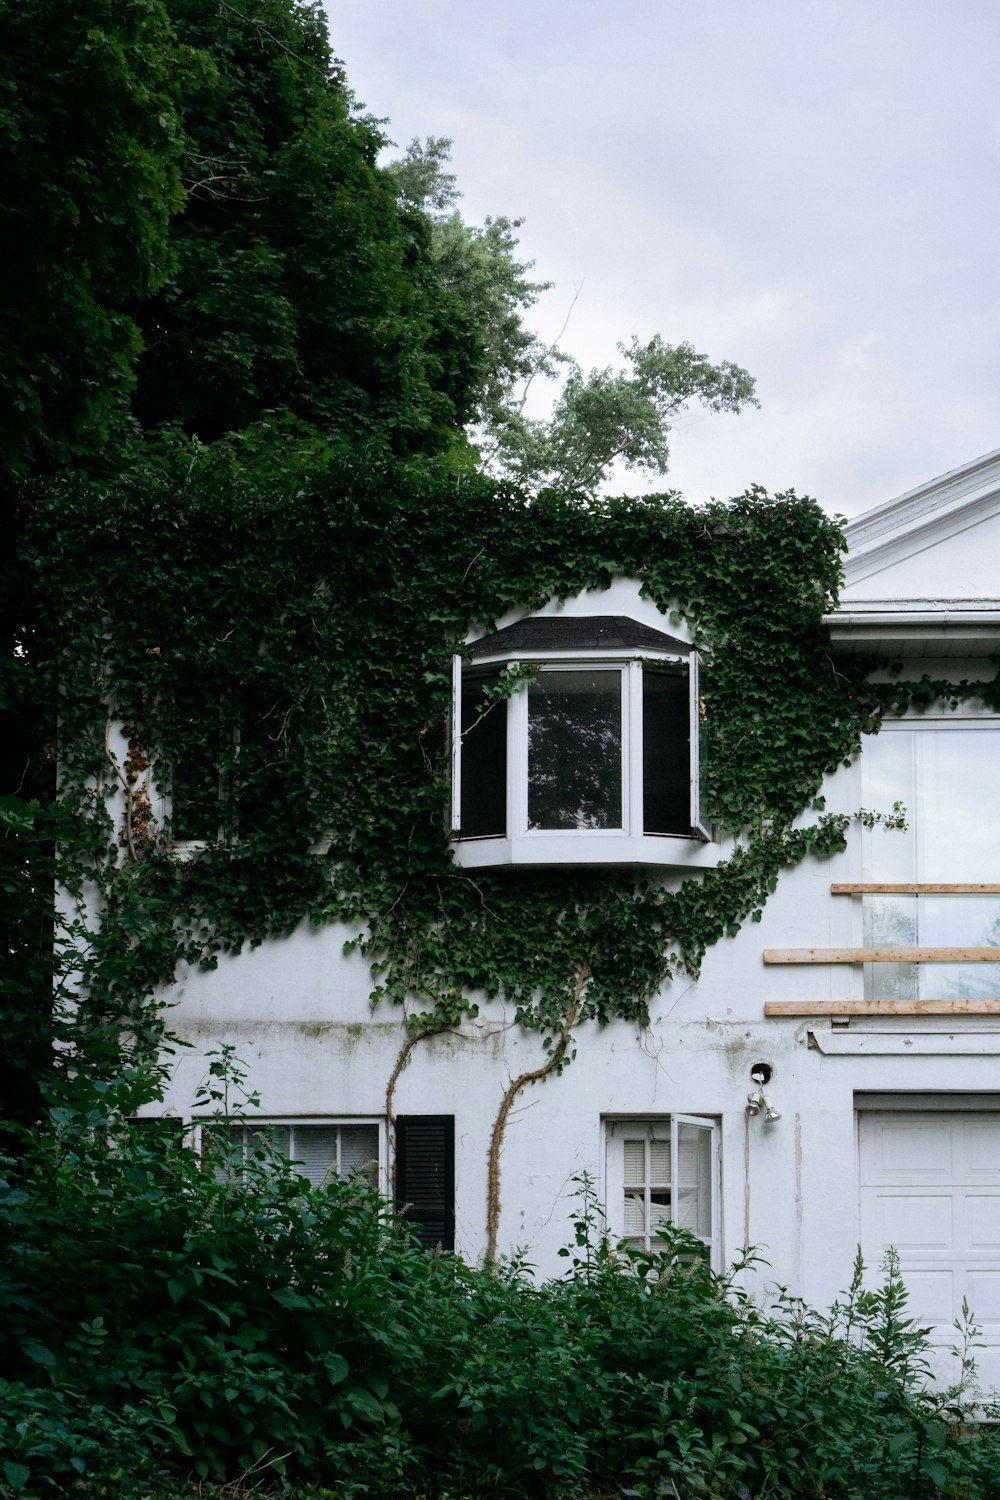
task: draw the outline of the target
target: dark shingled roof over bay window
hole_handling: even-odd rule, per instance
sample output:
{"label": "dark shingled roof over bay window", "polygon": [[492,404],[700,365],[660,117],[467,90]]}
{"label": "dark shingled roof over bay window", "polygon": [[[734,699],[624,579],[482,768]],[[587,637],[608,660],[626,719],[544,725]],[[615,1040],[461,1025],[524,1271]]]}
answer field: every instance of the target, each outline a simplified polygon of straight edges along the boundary
{"label": "dark shingled roof over bay window", "polygon": [[585,651],[600,649],[612,653],[623,650],[646,649],[688,655],[693,649],[690,644],[625,616],[567,617],[532,616],[486,635],[470,644],[470,656],[474,659],[481,656],[522,652],[543,654],[556,651]]}

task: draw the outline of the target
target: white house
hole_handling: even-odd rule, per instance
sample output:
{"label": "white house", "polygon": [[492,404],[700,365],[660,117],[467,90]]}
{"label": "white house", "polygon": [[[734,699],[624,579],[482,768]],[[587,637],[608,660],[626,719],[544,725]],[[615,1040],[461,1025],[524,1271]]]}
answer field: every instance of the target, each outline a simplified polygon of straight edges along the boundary
{"label": "white house", "polygon": [[[567,1071],[519,1094],[503,1142],[499,1250],[523,1249],[541,1274],[558,1274],[579,1173],[593,1174],[613,1232],[641,1244],[669,1216],[703,1236],[720,1267],[749,1243],[768,1257],[759,1277],[825,1306],[846,1284],[857,1244],[876,1267],[889,1244],[898,1248],[915,1316],[933,1326],[943,1352],[966,1297],[983,1329],[982,1381],[1000,1386],[1000,962],[1000,794],[1000,713],[965,695],[889,721],[856,763],[827,779],[827,807],[848,814],[906,806],[907,831],[853,822],[846,852],[787,872],[761,919],[709,950],[698,981],[675,979],[655,997],[647,1030],[619,1021],[589,1029]],[[178,980],[170,1026],[192,1046],[178,1055],[165,1106],[186,1119],[210,1049],[231,1043],[261,1101],[245,1129],[271,1123],[283,1148],[316,1176],[361,1165],[422,1217],[426,1238],[476,1259],[484,1250],[489,1133],[506,1083],[543,1060],[539,1036],[519,1029],[501,1004],[485,1005],[476,1019],[415,1047],[395,1083],[390,1131],[386,1088],[401,1048],[399,1015],[370,1008],[366,960],[343,947],[348,931],[312,927]],[[480,679],[526,656],[544,669],[479,732],[466,716],[455,768],[456,857],[467,866],[589,861],[665,865],[668,880],[719,858],[709,837],[697,837],[697,652],[622,578],[607,592],[503,621],[475,644],[456,675],[456,713],[462,713],[462,672]],[[1000,450],[850,522],[845,590],[829,624],[836,653],[867,653],[951,681],[992,678],[1000,641]],[[613,784],[571,791],[587,816],[561,820],[545,761],[546,724],[573,722],[579,707],[597,735],[580,752],[583,776],[596,758],[615,767]],[[654,735],[684,741],[688,776],[654,792],[642,751]]]}

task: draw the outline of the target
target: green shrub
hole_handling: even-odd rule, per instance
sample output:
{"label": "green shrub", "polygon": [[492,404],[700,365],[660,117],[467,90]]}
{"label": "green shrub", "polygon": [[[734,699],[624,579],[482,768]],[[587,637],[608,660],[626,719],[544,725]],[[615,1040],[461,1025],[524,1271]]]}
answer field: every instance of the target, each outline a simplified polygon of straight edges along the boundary
{"label": "green shrub", "polygon": [[600,1232],[596,1207],[586,1184],[566,1277],[540,1286],[519,1262],[484,1271],[416,1247],[376,1196],[356,1181],[313,1190],[278,1161],[253,1161],[234,1179],[220,1156],[213,1170],[170,1129],[134,1131],[115,1120],[113,1088],[82,1112],[60,1111],[50,1130],[30,1137],[0,1186],[0,1364],[6,1375],[0,1436],[0,1496],[173,1496],[190,1483],[361,1500],[365,1497],[559,1497],[585,1494],[715,1500],[931,1500],[1000,1500],[1000,1450],[992,1429],[962,1426],[963,1390],[941,1392],[928,1385],[923,1335],[906,1315],[905,1290],[892,1263],[879,1290],[863,1291],[859,1269],[844,1301],[823,1317],[786,1297],[767,1315],[707,1265],[697,1242],[676,1232],[651,1256],[615,1248]]}

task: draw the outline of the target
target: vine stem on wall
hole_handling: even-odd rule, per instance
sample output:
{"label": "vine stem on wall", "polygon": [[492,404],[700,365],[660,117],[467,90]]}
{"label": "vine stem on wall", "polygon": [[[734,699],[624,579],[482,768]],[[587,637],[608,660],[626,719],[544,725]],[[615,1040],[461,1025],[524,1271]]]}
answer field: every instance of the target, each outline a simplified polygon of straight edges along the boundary
{"label": "vine stem on wall", "polygon": [[488,1156],[486,1265],[492,1264],[496,1258],[501,1206],[500,1195],[500,1162],[502,1146],[510,1112],[518,1096],[529,1083],[542,1080],[562,1065],[565,1059],[573,1027],[578,1017],[581,1000],[590,974],[590,963],[586,959],[579,968],[573,994],[555,1045],[547,1061],[536,1069],[525,1071],[509,1082],[492,1129]]}

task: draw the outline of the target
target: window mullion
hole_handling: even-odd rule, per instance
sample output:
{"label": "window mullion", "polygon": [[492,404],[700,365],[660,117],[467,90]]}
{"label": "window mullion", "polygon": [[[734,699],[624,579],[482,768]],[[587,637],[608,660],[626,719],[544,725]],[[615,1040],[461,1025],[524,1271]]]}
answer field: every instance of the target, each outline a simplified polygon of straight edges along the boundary
{"label": "window mullion", "polygon": [[528,739],[529,685],[524,685],[510,697],[508,702],[507,723],[508,802],[507,813],[508,837],[526,834],[528,821]]}
{"label": "window mullion", "polygon": [[700,658],[697,651],[691,650],[688,667],[690,728],[689,735],[689,756],[691,823],[692,833],[707,840],[711,838],[710,830],[702,819],[700,794],[701,776],[700,753],[701,727]]}
{"label": "window mullion", "polygon": [[644,1247],[647,1251],[653,1249],[652,1212],[652,1158],[651,1139],[647,1136],[644,1142],[644,1207],[645,1213],[644,1236]]}
{"label": "window mullion", "polygon": [[462,734],[461,730],[462,708],[462,657],[457,654],[452,657],[452,705],[451,728],[451,804],[450,822],[452,834],[460,832],[461,814],[461,752]]}
{"label": "window mullion", "polygon": [[625,784],[626,819],[623,830],[628,834],[637,835],[644,832],[643,817],[643,668],[641,662],[637,660],[626,664],[622,674],[625,699],[623,707],[623,721],[625,740],[623,747],[623,765]]}

